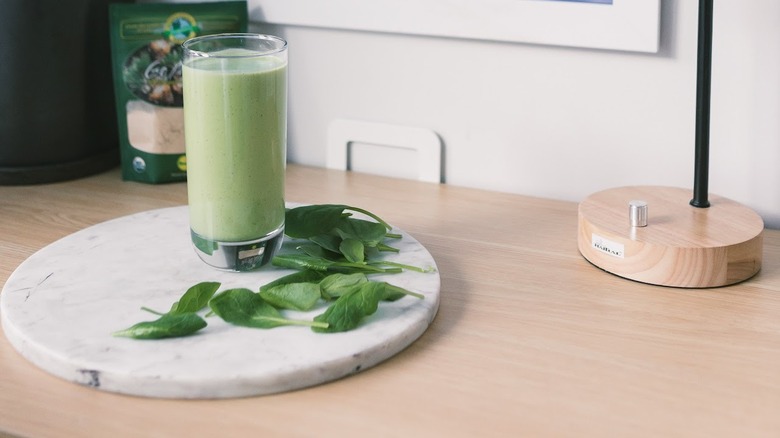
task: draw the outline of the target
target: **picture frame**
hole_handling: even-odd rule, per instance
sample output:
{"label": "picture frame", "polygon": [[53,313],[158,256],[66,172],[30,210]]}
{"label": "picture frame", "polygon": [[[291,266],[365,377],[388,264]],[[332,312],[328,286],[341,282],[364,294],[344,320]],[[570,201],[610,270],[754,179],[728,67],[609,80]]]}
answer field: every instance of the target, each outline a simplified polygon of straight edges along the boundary
{"label": "picture frame", "polygon": [[655,53],[659,49],[660,29],[660,0],[611,0],[561,0],[248,0],[251,21],[287,25],[317,27],[496,41]]}

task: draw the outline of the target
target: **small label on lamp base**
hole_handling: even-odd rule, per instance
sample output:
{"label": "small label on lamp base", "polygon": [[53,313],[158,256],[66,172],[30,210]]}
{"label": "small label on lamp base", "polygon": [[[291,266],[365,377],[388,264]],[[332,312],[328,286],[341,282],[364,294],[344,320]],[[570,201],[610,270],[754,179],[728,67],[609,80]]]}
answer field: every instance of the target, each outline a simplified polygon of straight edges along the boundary
{"label": "small label on lamp base", "polygon": [[617,242],[612,241],[596,234],[592,232],[591,246],[595,249],[603,253],[616,257],[620,258],[624,258],[624,245]]}

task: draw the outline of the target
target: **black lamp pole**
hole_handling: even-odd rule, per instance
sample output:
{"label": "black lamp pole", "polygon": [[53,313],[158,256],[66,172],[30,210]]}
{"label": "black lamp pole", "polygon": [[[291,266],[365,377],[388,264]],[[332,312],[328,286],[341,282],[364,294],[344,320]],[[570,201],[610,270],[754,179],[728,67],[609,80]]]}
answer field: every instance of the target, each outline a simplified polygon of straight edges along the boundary
{"label": "black lamp pole", "polygon": [[713,0],[699,0],[697,79],[695,147],[695,165],[693,199],[689,202],[693,207],[705,208],[709,207],[708,194],[709,143],[710,131],[711,70],[713,10]]}

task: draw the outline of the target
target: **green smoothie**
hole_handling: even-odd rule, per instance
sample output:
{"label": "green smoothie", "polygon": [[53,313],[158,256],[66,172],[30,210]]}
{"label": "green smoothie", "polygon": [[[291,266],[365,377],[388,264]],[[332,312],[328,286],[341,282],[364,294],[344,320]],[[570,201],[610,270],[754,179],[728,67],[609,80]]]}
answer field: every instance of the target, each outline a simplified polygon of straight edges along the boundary
{"label": "green smoothie", "polygon": [[280,229],[284,223],[284,176],[286,153],[286,60],[272,55],[257,57],[240,56],[254,53],[243,49],[231,49],[219,53],[217,57],[193,58],[183,64],[183,88],[189,208],[191,229],[202,238],[222,242],[238,242],[260,239]]}

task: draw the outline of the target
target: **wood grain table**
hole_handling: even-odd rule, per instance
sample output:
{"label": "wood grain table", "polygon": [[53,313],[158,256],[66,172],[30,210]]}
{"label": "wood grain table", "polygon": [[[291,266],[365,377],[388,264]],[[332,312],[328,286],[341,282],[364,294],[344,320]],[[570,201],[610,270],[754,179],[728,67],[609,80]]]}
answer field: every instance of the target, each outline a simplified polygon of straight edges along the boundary
{"label": "wood grain table", "polygon": [[[441,306],[432,327],[407,349],[375,367],[331,383],[277,395],[225,400],[186,400],[152,399],[114,394],[67,382],[45,373],[24,359],[0,335],[0,435],[39,437],[180,437],[184,436],[389,437],[527,437],[567,436],[738,437],[780,436],[780,231],[765,232],[763,269],[745,283],[714,289],[681,289],[652,286],[619,278],[590,265],[577,251],[577,204],[450,186],[290,165],[287,178],[287,201],[307,203],[343,203],[370,209],[418,239],[434,256],[441,274]],[[96,223],[145,210],[186,204],[186,184],[147,185],[121,181],[117,169],[96,176],[48,185],[0,187],[0,285],[31,254],[58,239]]]}

